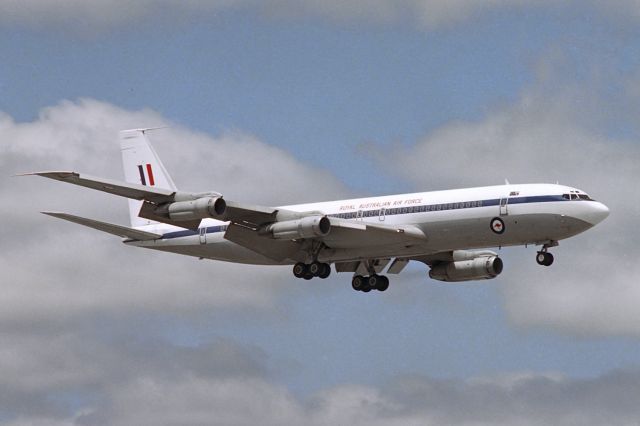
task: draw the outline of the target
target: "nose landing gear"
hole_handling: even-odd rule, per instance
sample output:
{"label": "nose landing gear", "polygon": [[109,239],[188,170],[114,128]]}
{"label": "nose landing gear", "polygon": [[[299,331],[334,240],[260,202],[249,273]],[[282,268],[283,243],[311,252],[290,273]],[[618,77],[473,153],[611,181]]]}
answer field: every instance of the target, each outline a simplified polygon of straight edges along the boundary
{"label": "nose landing gear", "polygon": [[553,241],[547,244],[544,244],[541,250],[537,252],[536,258],[536,262],[540,265],[545,266],[549,266],[553,264],[554,258],[552,254],[548,252],[548,248],[558,246],[558,241]]}
{"label": "nose landing gear", "polygon": [[554,259],[553,255],[549,252],[539,251],[536,256],[536,260],[539,265],[545,266],[549,266],[553,263]]}

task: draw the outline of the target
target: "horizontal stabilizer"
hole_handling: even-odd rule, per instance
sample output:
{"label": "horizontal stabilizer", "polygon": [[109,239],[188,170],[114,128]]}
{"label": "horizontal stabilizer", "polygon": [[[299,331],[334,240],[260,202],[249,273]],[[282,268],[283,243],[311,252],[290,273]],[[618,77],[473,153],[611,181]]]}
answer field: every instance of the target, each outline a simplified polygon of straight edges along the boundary
{"label": "horizontal stabilizer", "polygon": [[160,239],[162,236],[158,234],[142,231],[127,227],[108,223],[86,218],[64,213],[54,212],[41,212],[44,214],[61,219],[89,227],[98,230],[114,235],[126,238],[143,241]]}

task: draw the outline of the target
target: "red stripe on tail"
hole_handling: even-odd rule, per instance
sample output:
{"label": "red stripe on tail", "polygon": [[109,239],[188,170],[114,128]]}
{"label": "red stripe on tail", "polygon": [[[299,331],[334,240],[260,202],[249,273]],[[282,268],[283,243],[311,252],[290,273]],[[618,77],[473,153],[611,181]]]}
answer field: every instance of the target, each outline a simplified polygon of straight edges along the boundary
{"label": "red stripe on tail", "polygon": [[150,186],[154,186],[154,178],[152,170],[151,164],[146,164],[149,180],[149,184]]}

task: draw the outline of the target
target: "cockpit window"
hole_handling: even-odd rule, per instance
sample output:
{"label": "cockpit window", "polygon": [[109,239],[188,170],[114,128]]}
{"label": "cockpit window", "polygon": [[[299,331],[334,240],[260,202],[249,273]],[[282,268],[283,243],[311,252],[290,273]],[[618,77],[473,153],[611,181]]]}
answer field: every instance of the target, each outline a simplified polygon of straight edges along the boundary
{"label": "cockpit window", "polygon": [[595,201],[591,197],[586,194],[582,194],[572,193],[570,194],[563,194],[562,197],[567,200],[576,200]]}

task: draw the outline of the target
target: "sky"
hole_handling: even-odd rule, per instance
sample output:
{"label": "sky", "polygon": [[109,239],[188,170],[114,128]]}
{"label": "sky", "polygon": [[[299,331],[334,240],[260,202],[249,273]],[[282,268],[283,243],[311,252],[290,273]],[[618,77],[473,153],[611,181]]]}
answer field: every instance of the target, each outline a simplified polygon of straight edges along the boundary
{"label": "sky", "polygon": [[[640,156],[640,6],[637,1],[421,0],[218,0],[210,1],[142,0],[134,3],[120,0],[0,0],[0,186],[5,202],[0,204],[0,283],[0,425],[275,424],[521,425],[636,424],[640,421],[640,273],[638,239]],[[290,268],[236,265],[124,247],[117,238],[39,214],[53,209],[120,224],[128,223],[127,200],[38,178],[12,175],[39,170],[74,170],[106,178],[123,179],[117,134],[121,129],[166,126],[149,137],[179,188],[189,191],[219,191],[228,199],[264,205],[278,205],[407,192],[510,183],[558,182],[582,189],[612,209],[609,218],[590,231],[559,243],[552,268],[538,267],[534,247],[501,249],[506,270],[494,280],[456,284],[429,280],[425,265],[412,265],[393,279],[387,292],[358,293],[351,290],[349,273],[309,282],[294,279]]]}

